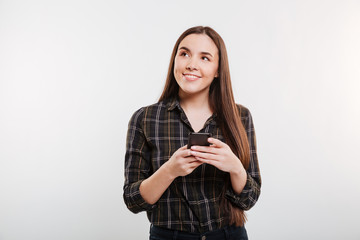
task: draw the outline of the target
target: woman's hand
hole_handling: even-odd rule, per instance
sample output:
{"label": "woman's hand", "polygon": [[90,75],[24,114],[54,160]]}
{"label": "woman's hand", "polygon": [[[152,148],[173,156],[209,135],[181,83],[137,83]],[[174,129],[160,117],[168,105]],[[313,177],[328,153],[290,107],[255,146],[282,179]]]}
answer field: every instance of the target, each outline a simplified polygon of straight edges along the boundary
{"label": "woman's hand", "polygon": [[213,145],[207,146],[192,146],[191,149],[190,154],[195,157],[195,159],[203,163],[211,164],[220,170],[226,172],[239,174],[245,170],[241,162],[238,157],[234,154],[229,146],[225,143],[217,139],[213,138],[209,138],[207,141]]}
{"label": "woman's hand", "polygon": [[230,173],[231,184],[233,189],[236,194],[240,194],[245,186],[247,179],[247,173],[241,162],[238,157],[234,154],[229,146],[221,141],[213,138],[209,138],[208,142],[213,144],[209,147],[203,146],[191,146],[191,155],[195,156],[195,159],[203,163],[211,164],[220,170]]}
{"label": "woman's hand", "polygon": [[187,145],[185,145],[177,150],[171,157],[163,166],[167,169],[170,175],[174,179],[179,176],[185,176],[189,174],[196,168],[204,162],[199,161],[193,156],[191,156],[190,151],[191,153],[190,149],[187,149]]}
{"label": "woman's hand", "polygon": [[203,163],[203,162],[196,160],[195,157],[190,155],[190,149],[187,149],[187,146],[183,146],[176,151],[167,162],[166,162],[154,173],[149,177],[142,182],[140,186],[140,193],[146,202],[150,204],[155,204],[177,176],[185,176],[189,174],[197,167]]}

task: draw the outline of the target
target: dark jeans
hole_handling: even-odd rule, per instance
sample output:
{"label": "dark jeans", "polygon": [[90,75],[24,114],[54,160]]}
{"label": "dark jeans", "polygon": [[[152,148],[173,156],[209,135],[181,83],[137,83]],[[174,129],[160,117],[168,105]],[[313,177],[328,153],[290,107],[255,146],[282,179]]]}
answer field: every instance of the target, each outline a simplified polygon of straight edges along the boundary
{"label": "dark jeans", "polygon": [[167,229],[151,225],[150,230],[150,236],[149,240],[248,240],[247,233],[245,227],[227,226],[221,229],[201,234],[190,233],[181,231]]}

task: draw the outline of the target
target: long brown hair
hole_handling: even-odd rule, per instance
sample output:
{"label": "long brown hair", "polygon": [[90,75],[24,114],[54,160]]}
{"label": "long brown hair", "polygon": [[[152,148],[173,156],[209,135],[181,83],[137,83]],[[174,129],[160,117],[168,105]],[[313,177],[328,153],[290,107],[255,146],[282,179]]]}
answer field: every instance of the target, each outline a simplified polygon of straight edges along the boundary
{"label": "long brown hair", "polygon": [[[164,89],[159,99],[161,101],[178,95],[179,88],[174,75],[174,63],[178,48],[179,45],[184,38],[191,34],[205,34],[210,37],[218,48],[219,56],[218,77],[214,79],[210,87],[209,94],[209,102],[212,109],[217,115],[217,123],[219,126],[226,142],[241,161],[245,169],[248,168],[250,157],[250,151],[247,136],[243,125],[241,121],[241,109],[235,104],[232,88],[228,60],[227,53],[224,41],[216,31],[209,27],[197,26],[186,30],[178,39],[173,49],[167,75],[167,77]],[[244,225],[246,218],[244,211],[232,205],[225,197],[226,188],[230,188],[230,180],[228,177],[225,188],[223,189],[221,206],[226,211],[229,218],[229,223],[239,226]]]}

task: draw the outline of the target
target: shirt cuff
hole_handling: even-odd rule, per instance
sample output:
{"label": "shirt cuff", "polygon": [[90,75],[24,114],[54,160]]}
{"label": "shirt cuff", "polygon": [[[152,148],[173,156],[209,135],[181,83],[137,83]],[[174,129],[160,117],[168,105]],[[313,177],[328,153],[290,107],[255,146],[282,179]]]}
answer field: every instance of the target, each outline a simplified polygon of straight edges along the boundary
{"label": "shirt cuff", "polygon": [[254,182],[252,181],[254,181],[247,173],[247,180],[245,185],[241,193],[239,194],[235,193],[230,184],[230,186],[227,190],[225,194],[225,197],[237,206],[238,206],[243,209],[247,209],[246,201],[247,202],[248,202],[249,194],[252,190]]}
{"label": "shirt cuff", "polygon": [[137,205],[140,208],[144,210],[149,211],[156,207],[156,205],[154,204],[150,204],[146,202],[140,193],[140,186],[143,180],[140,181],[135,183],[131,186],[131,191],[130,189],[131,194],[130,196],[133,203]]}

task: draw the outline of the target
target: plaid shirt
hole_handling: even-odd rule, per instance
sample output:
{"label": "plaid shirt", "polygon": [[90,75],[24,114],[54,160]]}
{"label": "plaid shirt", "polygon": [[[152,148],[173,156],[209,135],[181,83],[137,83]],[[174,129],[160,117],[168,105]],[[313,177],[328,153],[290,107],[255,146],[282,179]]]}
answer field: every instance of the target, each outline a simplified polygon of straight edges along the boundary
{"label": "plaid shirt", "polygon": [[[140,109],[134,113],[129,123],[128,129],[125,160],[125,167],[124,200],[128,208],[135,213],[147,210],[147,216],[151,223],[157,226],[176,230],[201,233],[218,229],[227,224],[225,213],[220,207],[220,194],[224,186],[224,180],[229,174],[218,169],[211,165],[203,164],[198,167],[190,174],[184,177],[177,177],[154,205],[148,204],[142,197],[139,190],[141,182],[150,176],[156,171],[171,157],[176,150],[187,144],[188,134],[193,130],[178,100],[163,101]],[[225,195],[234,205],[244,210],[250,209],[256,202],[260,194],[261,181],[256,150],[256,141],[252,118],[248,109],[238,104],[241,109],[241,119],[247,133],[250,147],[250,163],[247,172],[247,182],[241,194],[236,194],[232,189],[228,189]],[[206,121],[200,132],[206,132],[211,133],[213,137],[225,141],[216,122],[216,113]]]}

